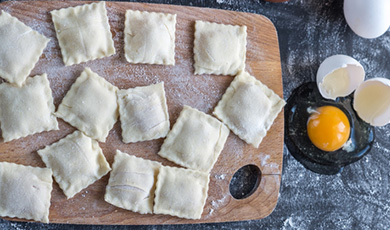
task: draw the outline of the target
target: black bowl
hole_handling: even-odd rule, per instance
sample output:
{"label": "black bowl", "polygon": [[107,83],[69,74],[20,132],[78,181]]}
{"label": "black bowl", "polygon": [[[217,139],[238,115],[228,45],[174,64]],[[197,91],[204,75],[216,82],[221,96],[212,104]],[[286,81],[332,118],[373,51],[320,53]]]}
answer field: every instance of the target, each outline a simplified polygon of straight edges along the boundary
{"label": "black bowl", "polygon": [[[359,118],[352,106],[353,100],[353,95],[338,98],[334,101],[323,98],[320,93],[315,82],[310,82],[302,85],[295,89],[288,100],[285,109],[285,140],[287,147],[292,155],[307,168],[317,173],[330,175],[338,173],[342,171],[343,167],[360,159],[370,151],[375,137],[373,127]],[[335,106],[343,111],[349,119],[351,129],[349,142],[353,143],[348,148],[344,148],[331,152],[327,152],[319,149],[313,145],[308,136],[307,131],[307,122],[310,115],[308,108],[314,109],[326,105]]]}

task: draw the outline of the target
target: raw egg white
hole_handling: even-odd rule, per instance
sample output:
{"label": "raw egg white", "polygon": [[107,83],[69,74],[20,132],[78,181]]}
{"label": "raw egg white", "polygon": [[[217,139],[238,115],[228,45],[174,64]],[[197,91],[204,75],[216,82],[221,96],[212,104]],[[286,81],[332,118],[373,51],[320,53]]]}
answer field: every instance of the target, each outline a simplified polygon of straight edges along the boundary
{"label": "raw egg white", "polygon": [[347,22],[351,29],[358,35],[364,38],[368,38],[370,39],[378,37],[385,33],[388,29],[390,25],[390,0],[344,0],[344,15]]}

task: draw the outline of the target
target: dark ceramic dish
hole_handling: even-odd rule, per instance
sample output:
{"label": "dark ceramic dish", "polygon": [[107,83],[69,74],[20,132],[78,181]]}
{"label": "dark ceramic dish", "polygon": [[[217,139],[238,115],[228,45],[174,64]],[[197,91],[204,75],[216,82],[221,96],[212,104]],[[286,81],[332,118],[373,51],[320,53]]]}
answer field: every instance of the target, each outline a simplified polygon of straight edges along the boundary
{"label": "dark ceramic dish", "polygon": [[[324,99],[319,92],[315,82],[310,82],[302,85],[295,89],[287,102],[285,109],[285,142],[291,154],[301,163],[307,168],[317,173],[330,175],[338,173],[342,171],[343,167],[360,159],[369,152],[374,141],[374,128],[359,118],[352,106],[353,98],[353,94],[346,97],[338,98],[335,101]],[[351,130],[350,137],[348,142],[351,143],[348,148],[344,148],[331,152],[326,152],[319,149],[312,144],[307,134],[307,122],[310,115],[308,109],[314,109],[327,105],[335,106],[342,110],[349,119]]]}

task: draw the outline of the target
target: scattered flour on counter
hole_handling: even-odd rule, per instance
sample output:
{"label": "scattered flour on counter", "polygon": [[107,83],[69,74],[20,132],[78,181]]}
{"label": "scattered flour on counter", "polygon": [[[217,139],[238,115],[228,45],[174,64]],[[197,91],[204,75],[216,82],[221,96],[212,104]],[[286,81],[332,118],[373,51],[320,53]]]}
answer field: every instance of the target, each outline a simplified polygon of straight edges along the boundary
{"label": "scattered flour on counter", "polygon": [[296,226],[293,221],[292,218],[293,217],[288,217],[283,223],[283,230],[286,229],[296,228]]}
{"label": "scattered flour on counter", "polygon": [[[374,145],[374,147],[381,151],[383,151],[385,153],[390,153],[390,150],[382,146],[377,142],[375,142]],[[365,160],[368,161],[368,158]]]}
{"label": "scattered flour on counter", "polygon": [[20,227],[18,226],[23,226],[23,225],[16,223],[11,222],[10,224],[11,228],[17,230],[22,230],[26,228]]}
{"label": "scattered flour on counter", "polygon": [[219,4],[232,4],[233,2],[233,0],[217,0],[215,1]]}

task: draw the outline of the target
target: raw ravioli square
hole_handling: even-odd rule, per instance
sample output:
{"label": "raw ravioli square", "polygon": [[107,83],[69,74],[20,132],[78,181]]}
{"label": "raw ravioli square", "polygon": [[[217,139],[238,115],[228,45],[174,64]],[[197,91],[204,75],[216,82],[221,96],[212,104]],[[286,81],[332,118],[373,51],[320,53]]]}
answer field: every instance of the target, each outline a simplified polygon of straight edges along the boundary
{"label": "raw ravioli square", "polygon": [[194,219],[200,219],[203,211],[207,196],[209,180],[209,174],[204,172],[196,171],[188,169],[164,166],[166,167],[161,167],[158,177],[156,187],[155,196],[154,213],[159,214],[166,214],[183,218]]}
{"label": "raw ravioli square", "polygon": [[110,167],[104,156],[102,151],[98,144],[98,142],[86,136],[78,131],[76,131],[55,143],[40,150],[38,152],[46,166],[52,170],[55,179],[67,197],[69,199],[79,192],[105,175],[110,171]]}
{"label": "raw ravioli square", "polygon": [[104,143],[109,132],[117,120],[118,114],[116,95],[117,88],[95,73],[88,68],[86,68],[77,79],[63,99],[57,110],[56,115],[86,134],[88,136]]}
{"label": "raw ravioli square", "polygon": [[201,21],[196,21],[195,26],[194,55],[194,62],[195,74],[206,74],[229,75],[236,75],[239,71],[244,70],[246,57],[246,36],[247,38],[246,26],[228,25],[214,23]]}
{"label": "raw ravioli square", "polygon": [[171,65],[175,65],[175,36],[176,14],[169,14],[152,12],[128,10],[126,11],[125,32],[125,56],[127,61],[131,63],[139,63],[154,64]]}
{"label": "raw ravioli square", "polygon": [[119,110],[122,132],[123,141],[126,143],[150,140],[161,138],[166,136],[169,130],[170,125],[169,120],[168,110],[166,102],[164,87],[164,83],[157,84],[143,87],[138,87],[125,90],[121,90],[117,91]]}
{"label": "raw ravioli square", "polygon": [[117,150],[114,162],[112,167],[113,167],[108,184],[106,188],[105,201],[118,207],[140,213],[142,214],[153,213],[153,204],[155,188],[157,177],[161,164],[157,162],[139,158]]}
{"label": "raw ravioli square", "polygon": [[158,154],[163,157],[180,165],[197,170],[202,171],[209,172],[212,168],[217,160],[223,148],[229,133],[229,129],[220,121],[213,117],[188,106],[184,106],[184,107],[172,129],[168,134]]}
{"label": "raw ravioli square", "polygon": [[1,11],[0,20],[0,76],[9,82],[21,86],[31,72],[49,41],[49,39],[22,23],[18,19],[3,11]]}
{"label": "raw ravioli square", "polygon": [[108,21],[107,12],[105,6],[105,2],[99,2],[97,3],[87,4],[79,6],[66,8],[58,10],[51,11],[52,18],[61,50],[63,61],[66,66],[110,56],[115,54],[114,44]]}
{"label": "raw ravioli square", "polygon": [[52,173],[50,169],[27,166],[4,162],[0,162],[0,216],[4,216],[21,218],[44,222],[45,223],[49,223],[49,211],[52,187]]}
{"label": "raw ravioli square", "polygon": [[238,75],[237,75],[228,88],[217,106],[214,110],[213,114],[221,120],[237,135],[248,144],[252,144],[254,147],[258,148],[262,140],[273,123],[279,113],[285,105],[285,101],[282,99],[269,88],[247,72],[242,72]]}
{"label": "raw ravioli square", "polygon": [[26,79],[28,80],[20,87],[7,83],[0,84],[0,119],[2,134],[5,142],[9,141],[44,131],[54,130],[58,130],[58,124],[54,112],[55,109],[49,82],[45,74]]}

